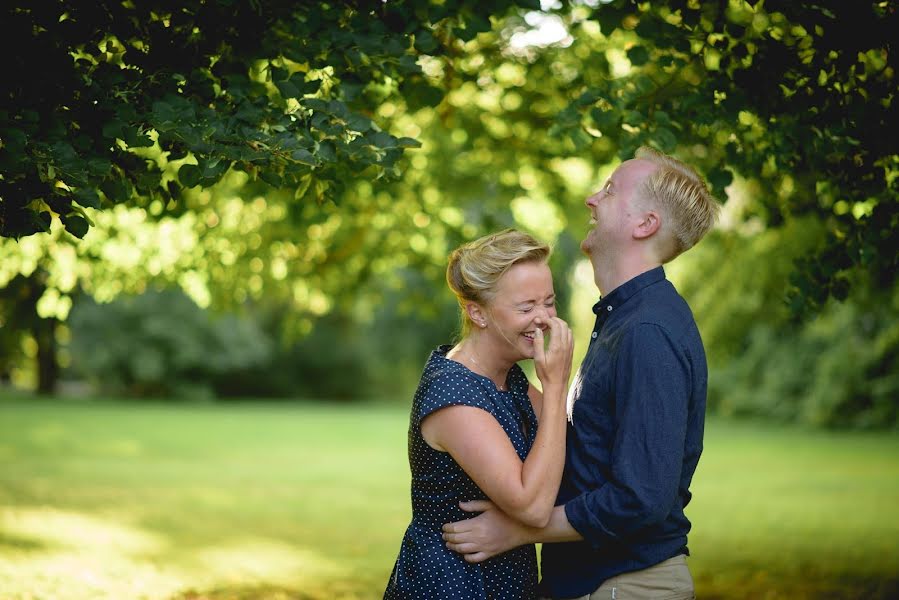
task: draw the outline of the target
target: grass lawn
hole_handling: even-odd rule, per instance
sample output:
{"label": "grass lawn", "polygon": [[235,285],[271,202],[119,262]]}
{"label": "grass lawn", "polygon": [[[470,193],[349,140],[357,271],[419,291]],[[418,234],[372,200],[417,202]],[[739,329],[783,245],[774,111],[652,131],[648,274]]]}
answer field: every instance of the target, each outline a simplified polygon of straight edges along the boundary
{"label": "grass lawn", "polygon": [[[4,600],[161,599],[172,600],[380,598],[410,513],[405,448],[406,409],[401,407],[271,403],[205,404],[124,403],[0,398],[0,597]],[[899,437],[895,434],[829,433],[709,420],[705,451],[693,485],[691,562],[700,598],[890,598],[899,596]]]}

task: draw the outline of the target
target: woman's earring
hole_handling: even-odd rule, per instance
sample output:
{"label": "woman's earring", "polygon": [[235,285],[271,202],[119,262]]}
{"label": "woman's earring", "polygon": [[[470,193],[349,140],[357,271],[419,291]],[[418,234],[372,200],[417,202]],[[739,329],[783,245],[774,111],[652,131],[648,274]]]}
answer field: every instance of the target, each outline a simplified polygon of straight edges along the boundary
{"label": "woman's earring", "polygon": [[486,322],[483,322],[483,321],[479,323],[482,328],[486,327]]}

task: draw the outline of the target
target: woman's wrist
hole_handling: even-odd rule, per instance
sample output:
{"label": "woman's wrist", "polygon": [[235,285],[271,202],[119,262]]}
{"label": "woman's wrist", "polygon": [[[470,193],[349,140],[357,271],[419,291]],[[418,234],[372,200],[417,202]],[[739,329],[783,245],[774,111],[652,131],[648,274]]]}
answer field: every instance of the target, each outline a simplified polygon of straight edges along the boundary
{"label": "woman's wrist", "polygon": [[557,394],[561,395],[565,395],[566,390],[565,385],[561,382],[552,382],[546,383],[540,382],[543,383],[543,393],[544,397],[553,395]]}

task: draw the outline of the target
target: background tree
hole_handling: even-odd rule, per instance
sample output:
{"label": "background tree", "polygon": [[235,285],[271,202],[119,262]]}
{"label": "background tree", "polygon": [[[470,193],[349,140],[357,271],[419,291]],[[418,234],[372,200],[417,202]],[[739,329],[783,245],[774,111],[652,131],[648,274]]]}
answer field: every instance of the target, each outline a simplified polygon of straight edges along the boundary
{"label": "background tree", "polygon": [[668,152],[678,147],[705,171],[720,198],[736,172],[754,183],[752,212],[768,226],[777,227],[788,218],[814,214],[826,224],[825,238],[798,259],[790,301],[797,315],[817,309],[831,296],[844,300],[861,271],[883,289],[894,286],[899,261],[895,252],[881,250],[899,244],[897,215],[899,148],[894,137],[884,133],[895,128],[896,66],[895,36],[899,15],[891,2],[748,2],[741,0],[706,2],[684,0],[662,3],[615,2],[592,9],[574,8],[568,16],[576,44],[589,43],[592,68],[579,70],[571,85],[581,96],[557,118],[557,131],[566,133],[575,148],[596,148],[606,137],[621,157],[629,157],[636,146],[648,142]]}
{"label": "background tree", "polygon": [[[215,2],[82,2],[51,1],[5,5],[0,22],[3,54],[8,57],[4,89],[0,97],[0,236],[16,237],[49,230],[53,213],[59,216],[68,232],[83,238],[91,221],[83,209],[159,199],[175,210],[183,188],[214,185],[232,167],[277,186],[294,189],[298,199],[334,199],[346,180],[360,174],[374,178],[392,175],[402,148],[418,144],[384,132],[363,113],[397,92],[424,104],[437,104],[443,93],[425,80],[416,58],[458,38],[467,39],[490,28],[489,15],[502,13],[517,2],[456,0],[437,5],[426,2],[333,1],[309,5],[290,2]],[[178,161],[169,172],[160,162],[132,150],[158,145],[167,161]]]}
{"label": "background tree", "polygon": [[[696,308],[717,381],[736,381],[747,390],[767,389],[768,404],[715,386],[712,403],[726,412],[773,415],[821,424],[881,424],[895,422],[897,337],[890,326],[896,311],[895,253],[871,250],[895,242],[897,157],[886,131],[893,127],[894,55],[888,35],[896,13],[883,3],[857,5],[872,35],[835,34],[846,7],[817,3],[674,2],[661,6],[618,1],[607,3],[568,3],[540,10],[499,11],[487,27],[460,3],[445,2],[444,9],[460,8],[431,27],[432,46],[418,29],[401,35],[419,70],[403,81],[371,79],[351,100],[336,96],[349,110],[362,111],[376,129],[421,142],[421,148],[396,158],[389,168],[371,164],[334,184],[318,180],[324,161],[290,185],[270,186],[266,169],[241,171],[236,162],[216,183],[181,191],[176,202],[163,195],[135,198],[113,208],[84,210],[98,225],[79,243],[56,227],[47,235],[1,241],[0,282],[31,273],[42,256],[49,287],[39,316],[66,318],[69,293],[82,290],[101,301],[168,282],[180,285],[202,306],[218,310],[258,311],[287,347],[314,329],[314,339],[351,339],[361,354],[334,358],[334,364],[388,356],[365,346],[373,331],[392,348],[390,367],[409,361],[408,374],[416,370],[424,347],[445,340],[454,309],[451,297],[441,295],[445,255],[453,245],[489,230],[517,224],[556,244],[554,270],[562,299],[592,290],[589,279],[579,280],[577,241],[586,226],[582,197],[640,144],[648,143],[697,164],[727,207],[720,230],[669,269]],[[177,158],[159,142],[146,148],[117,148],[160,170],[162,182],[176,182],[189,158]],[[852,346],[857,376],[822,378],[820,372],[839,362],[839,344],[849,331],[871,350]],[[799,378],[769,362],[782,347],[809,358]],[[276,105],[284,98],[255,62],[246,71]],[[303,107],[345,85],[332,67],[333,89],[322,85],[296,102]],[[395,10],[423,14],[416,4],[392,3]],[[762,383],[752,376],[759,372],[781,373]],[[327,139],[307,151],[329,153]],[[370,375],[380,372],[374,359],[363,369]],[[822,405],[819,392],[822,385],[833,392]],[[321,73],[297,70],[308,81]],[[845,297],[842,309],[828,297]]]}

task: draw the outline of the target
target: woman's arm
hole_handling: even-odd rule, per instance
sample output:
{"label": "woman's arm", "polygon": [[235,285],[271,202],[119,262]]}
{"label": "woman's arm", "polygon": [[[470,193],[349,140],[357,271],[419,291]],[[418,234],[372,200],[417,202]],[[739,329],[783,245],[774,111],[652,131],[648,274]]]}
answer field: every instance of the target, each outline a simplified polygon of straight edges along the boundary
{"label": "woman's arm", "polygon": [[513,520],[488,501],[461,502],[460,507],[467,512],[481,512],[478,516],[466,520],[445,524],[442,529],[443,537],[449,549],[464,555],[466,561],[475,563],[483,561],[521,545],[540,542],[566,542],[584,539],[571,525],[567,518],[564,505],[555,507],[547,524],[541,528],[531,527]]}
{"label": "woman's arm", "polygon": [[535,414],[539,422],[541,415],[543,399],[543,395],[542,391],[532,385],[529,385],[528,395]]}
{"label": "woman's arm", "polygon": [[556,498],[564,464],[566,421],[566,392],[571,363],[572,346],[570,328],[560,319],[554,318],[549,321],[551,336],[548,348],[544,352],[542,331],[535,338],[535,365],[544,389],[539,425],[534,443],[525,461],[521,461],[503,428],[493,416],[479,408],[457,405],[439,409],[422,421],[422,432],[429,444],[439,450],[447,451],[492,501],[511,517],[531,526],[541,527],[547,524]]}

